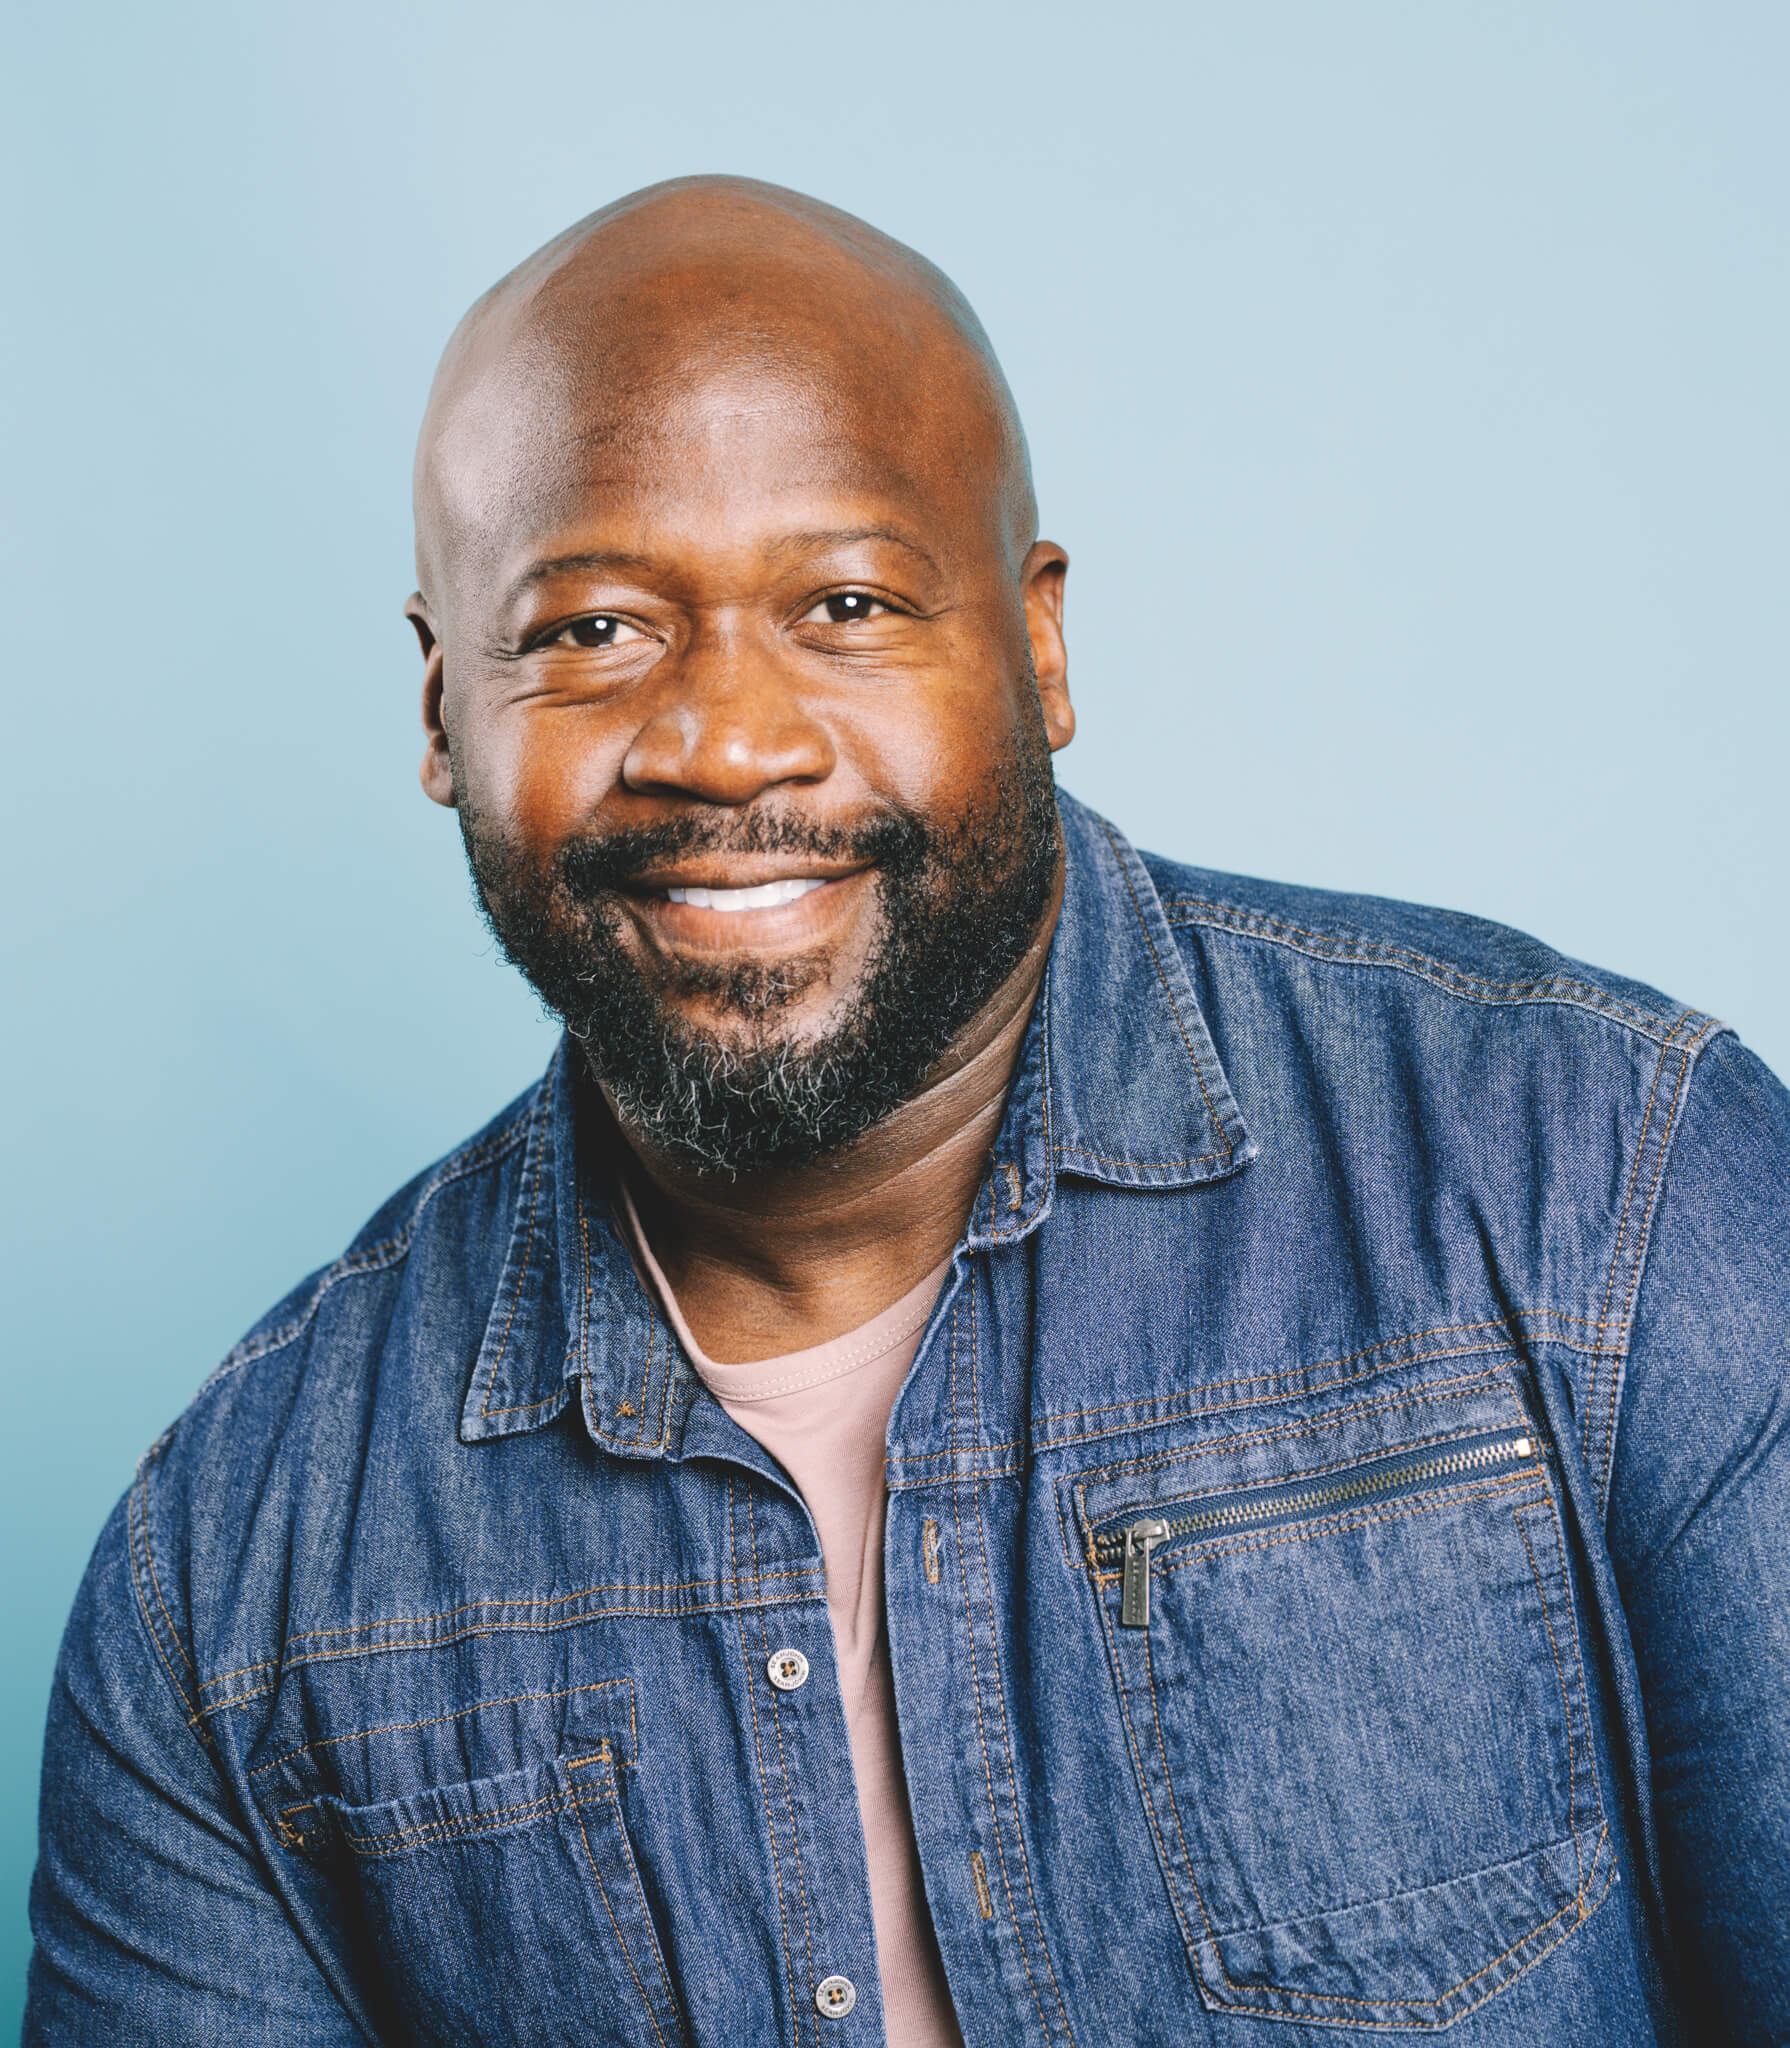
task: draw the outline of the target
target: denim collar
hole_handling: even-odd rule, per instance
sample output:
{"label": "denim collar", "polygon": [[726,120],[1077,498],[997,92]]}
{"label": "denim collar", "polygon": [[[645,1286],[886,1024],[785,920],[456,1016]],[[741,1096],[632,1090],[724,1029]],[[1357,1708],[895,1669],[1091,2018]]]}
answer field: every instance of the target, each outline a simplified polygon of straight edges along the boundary
{"label": "denim collar", "polygon": [[[970,1250],[990,1248],[1029,1236],[1049,1215],[1060,1174],[1130,1189],[1185,1187],[1229,1175],[1256,1156],[1153,884],[1139,855],[1115,828],[1065,794],[1059,798],[1067,850],[1064,904],[999,1133],[965,1233]],[[696,1384],[675,1338],[642,1285],[611,1207],[602,1163],[580,1139],[573,1050],[564,1039],[526,1111],[527,1131],[506,1260],[462,1413],[459,1435],[468,1442],[538,1429],[578,1396],[589,1435],[612,1454],[663,1457],[682,1436]]]}

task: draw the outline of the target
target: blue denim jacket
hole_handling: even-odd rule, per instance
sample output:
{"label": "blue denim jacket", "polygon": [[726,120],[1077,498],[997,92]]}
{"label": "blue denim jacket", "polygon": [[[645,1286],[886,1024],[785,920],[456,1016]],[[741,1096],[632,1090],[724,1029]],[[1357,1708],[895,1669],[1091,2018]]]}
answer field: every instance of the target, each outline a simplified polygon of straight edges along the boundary
{"label": "blue denim jacket", "polygon": [[[1198,873],[1151,858],[1067,798],[1068,895],[989,1172],[888,1430],[887,1623],[906,1767],[930,1906],[966,2042],[995,2048],[1269,2048],[1446,2028],[1461,2048],[1790,2040],[1790,1097],[1715,1021],[1471,918]],[[160,1443],[102,1538],[70,1627],[50,1717],[27,2041],[59,2044],[615,2044],[615,2048],[870,2048],[884,2038],[860,1823],[814,1529],[780,1470],[704,1391],[630,1265],[563,1051],[538,1087],[383,1209],[342,1259],[301,1286],[234,1351]]]}

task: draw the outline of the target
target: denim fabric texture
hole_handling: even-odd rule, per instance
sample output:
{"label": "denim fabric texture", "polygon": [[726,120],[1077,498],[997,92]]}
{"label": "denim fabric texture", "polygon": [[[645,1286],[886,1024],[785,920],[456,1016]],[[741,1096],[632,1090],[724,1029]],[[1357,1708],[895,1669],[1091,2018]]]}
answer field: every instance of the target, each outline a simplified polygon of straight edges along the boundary
{"label": "denim fabric texture", "polygon": [[[1463,2048],[1790,2041],[1790,1096],[1716,1021],[1472,918],[1201,873],[1148,857],[1067,797],[1068,893],[999,1139],[888,1434],[887,1621],[907,1773],[931,1908],[966,2042],[990,2048],[1264,2048],[1443,2029]],[[872,2048],[884,2035],[860,1826],[815,1534],[788,1481],[704,1390],[632,1268],[565,1048],[536,1089],[383,1208],[343,1258],[302,1285],[237,1347],[156,1446],[101,1539],[69,1629],[50,1713],[28,2043],[330,2048],[356,2043]],[[773,1687],[766,1667],[786,1647],[808,1659],[806,1683]]]}

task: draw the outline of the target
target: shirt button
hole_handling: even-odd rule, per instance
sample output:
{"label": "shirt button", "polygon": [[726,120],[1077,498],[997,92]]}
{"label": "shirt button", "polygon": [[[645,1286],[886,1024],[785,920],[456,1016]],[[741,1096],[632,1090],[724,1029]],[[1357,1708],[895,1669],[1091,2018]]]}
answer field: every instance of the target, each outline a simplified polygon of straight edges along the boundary
{"label": "shirt button", "polygon": [[823,2016],[841,2019],[853,2010],[856,2000],[855,1985],[843,1975],[834,1975],[826,1978],[816,1987],[815,2005]]}
{"label": "shirt button", "polygon": [[[808,1661],[803,1653],[792,1647],[784,1647],[776,1651],[767,1662],[767,1674],[773,1686],[781,1691],[789,1692],[798,1689],[806,1683],[810,1669]],[[826,1980],[845,1986],[846,1991],[855,1999],[855,1994],[843,1978]],[[822,2010],[831,2009],[823,2005]],[[842,2010],[850,2010],[848,2005]]]}

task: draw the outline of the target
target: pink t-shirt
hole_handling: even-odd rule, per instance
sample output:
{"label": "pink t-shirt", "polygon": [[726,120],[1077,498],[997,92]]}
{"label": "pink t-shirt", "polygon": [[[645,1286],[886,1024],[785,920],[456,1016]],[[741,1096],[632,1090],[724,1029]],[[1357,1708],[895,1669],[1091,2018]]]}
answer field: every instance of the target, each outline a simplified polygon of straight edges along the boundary
{"label": "pink t-shirt", "polygon": [[950,1261],[861,1328],[824,1344],[748,1364],[719,1364],[700,1350],[648,1245],[624,1188],[624,1201],[637,1255],[700,1377],[731,1417],[776,1458],[800,1490],[819,1536],[867,1853],[870,1892],[889,2048],[963,2048],[925,1898],[903,1771],[884,1616],[882,1551],[886,1500],[885,1439],[892,1403],[910,1366]]}

